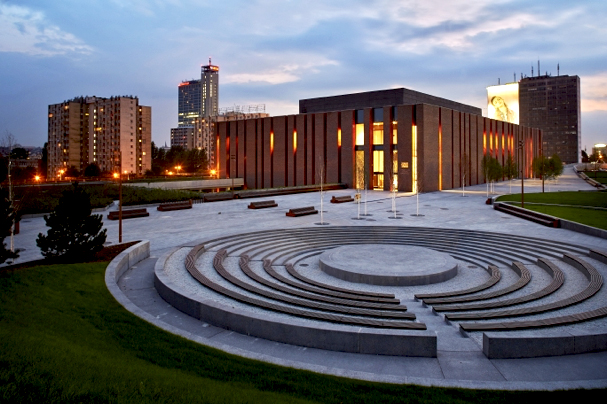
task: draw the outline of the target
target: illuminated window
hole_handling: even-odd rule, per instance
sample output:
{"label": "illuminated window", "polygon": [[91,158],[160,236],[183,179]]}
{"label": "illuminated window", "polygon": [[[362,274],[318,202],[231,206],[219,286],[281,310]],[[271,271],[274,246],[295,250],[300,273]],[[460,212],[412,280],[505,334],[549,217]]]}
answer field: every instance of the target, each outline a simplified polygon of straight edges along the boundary
{"label": "illuminated window", "polygon": [[365,176],[364,155],[364,151],[357,150],[356,153],[355,168],[356,166],[356,189],[365,189]]}
{"label": "illuminated window", "polygon": [[383,174],[384,168],[384,154],[383,150],[374,150],[373,153],[373,171],[376,172],[382,172]]}
{"label": "illuminated window", "polygon": [[392,124],[392,142],[395,146],[398,142],[397,141],[397,121],[393,121]]}
{"label": "illuminated window", "polygon": [[365,144],[364,123],[360,123],[355,125],[356,137],[355,145],[358,146],[364,146]]}
{"label": "illuminated window", "polygon": [[384,139],[383,122],[377,122],[373,123],[373,145],[383,145],[384,141]]}

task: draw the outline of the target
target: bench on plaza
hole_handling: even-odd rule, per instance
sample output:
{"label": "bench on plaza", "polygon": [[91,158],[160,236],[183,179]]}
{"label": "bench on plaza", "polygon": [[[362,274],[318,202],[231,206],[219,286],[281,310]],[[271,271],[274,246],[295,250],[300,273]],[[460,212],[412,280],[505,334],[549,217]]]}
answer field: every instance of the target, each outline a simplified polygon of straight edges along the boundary
{"label": "bench on plaza", "polygon": [[333,196],[330,202],[333,203],[340,203],[353,202],[354,200],[354,198],[348,195],[346,196]]}
{"label": "bench on plaza", "polygon": [[[537,306],[497,311],[492,311],[484,313],[462,313],[446,314],[445,318],[451,321],[468,320],[484,320],[537,314],[556,310],[575,305],[595,295],[601,288],[603,283],[603,279],[600,273],[591,265],[580,258],[569,254],[563,254],[563,261],[573,266],[585,275],[589,282],[585,289],[575,294],[564,299]],[[529,321],[500,322],[480,324],[476,323],[461,323],[460,326],[463,330],[485,330],[496,329],[503,330],[507,329],[530,328],[561,324],[563,320],[551,320],[551,318]],[[587,311],[576,315],[567,316],[566,323],[584,321],[588,318]],[[593,311],[592,316],[604,316],[602,309]]]}
{"label": "bench on plaza", "polygon": [[[186,268],[193,277],[204,285],[221,294],[247,304],[275,311],[308,318],[367,327],[419,330],[426,330],[426,324],[414,322],[415,317],[412,313],[380,312],[368,309],[341,307],[337,305],[331,305],[292,298],[256,287],[236,277],[224,268],[223,262],[227,255],[227,251],[223,249],[217,252],[213,259],[213,266],[218,274],[226,281],[237,287],[237,289],[227,288],[206,277],[196,266],[196,259],[198,252],[205,247],[201,245],[196,247],[191,251],[186,259]],[[252,296],[240,293],[238,289],[246,290],[256,296]],[[387,321],[386,318],[396,318],[398,321]],[[271,300],[261,299],[257,296],[269,297]],[[358,316],[371,316],[371,318],[362,318]]]}
{"label": "bench on plaza", "polygon": [[157,208],[158,211],[170,211],[174,210],[191,209],[192,207],[192,199],[185,201],[172,202],[160,204]]}
{"label": "bench on plaza", "polygon": [[526,210],[519,207],[508,204],[502,203],[494,203],[494,209],[528,220],[532,221],[539,224],[550,227],[559,228],[560,226],[560,220],[554,217],[537,212]]}
{"label": "bench on plaza", "polygon": [[308,206],[310,207],[306,207],[290,209],[286,214],[286,216],[292,217],[296,217],[313,214],[317,214],[319,212],[312,206]]}
{"label": "bench on plaza", "polygon": [[483,300],[488,300],[508,294],[520,289],[529,283],[531,279],[531,275],[528,269],[521,262],[513,262],[512,267],[514,271],[519,277],[518,281],[505,288],[491,292],[469,296],[461,296],[437,298],[427,298],[422,301],[427,305],[433,305],[435,311],[449,311],[441,305],[450,305],[456,303],[473,302]]}
{"label": "bench on plaza", "polygon": [[279,205],[273,200],[264,200],[266,201],[261,201],[251,202],[248,206],[249,209],[258,209],[276,207]]}
{"label": "bench on plaza", "polygon": [[469,304],[450,304],[432,307],[434,311],[460,311],[483,310],[506,307],[529,302],[540,299],[553,293],[559,289],[564,284],[564,273],[553,263],[545,258],[537,258],[537,265],[545,270],[553,279],[551,283],[539,291],[529,294],[506,300],[487,302],[480,302]]}
{"label": "bench on plaza", "polygon": [[[305,298],[343,305],[376,309],[383,310],[388,310],[407,311],[406,306],[400,304],[400,300],[396,299],[381,299],[361,296],[348,293],[340,293],[296,282],[286,277],[274,270],[272,266],[272,261],[268,259],[263,259],[263,267],[265,272],[280,283],[270,282],[264,278],[260,278],[248,268],[249,257],[245,255],[245,262],[241,257],[241,268],[248,276],[251,271],[251,277],[260,283],[272,288],[277,289],[285,293]],[[283,284],[290,286],[286,288]]]}
{"label": "bench on plaza", "polygon": [[[140,217],[145,217],[149,216],[149,213],[148,213],[146,208],[137,208],[139,209],[134,209],[122,210],[122,219],[126,219]],[[113,211],[108,213],[108,219],[113,220],[119,220],[119,211]]]}
{"label": "bench on plaza", "polygon": [[204,202],[210,202],[221,201],[230,200],[234,199],[234,195],[230,192],[221,192],[219,193],[212,193],[204,194],[203,198]]}
{"label": "bench on plaza", "polygon": [[501,274],[498,267],[493,265],[489,265],[487,269],[491,276],[486,282],[478,286],[466,289],[449,292],[445,292],[424,294],[415,294],[414,296],[416,300],[423,300],[428,299],[448,297],[464,295],[473,293],[481,291],[489,288],[497,283],[501,278]]}

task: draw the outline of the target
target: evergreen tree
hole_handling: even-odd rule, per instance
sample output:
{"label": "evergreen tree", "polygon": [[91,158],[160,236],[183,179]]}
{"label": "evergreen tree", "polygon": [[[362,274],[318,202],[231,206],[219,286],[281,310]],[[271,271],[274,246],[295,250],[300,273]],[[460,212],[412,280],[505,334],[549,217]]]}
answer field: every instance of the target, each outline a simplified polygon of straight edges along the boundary
{"label": "evergreen tree", "polygon": [[49,228],[47,235],[39,234],[37,240],[37,244],[43,255],[48,259],[59,259],[69,262],[78,262],[92,259],[97,252],[101,250],[106,239],[106,229],[101,231],[103,224],[101,215],[91,215],[92,211],[89,194],[75,182],[72,188],[64,191],[55,210],[48,216],[44,216],[46,224]]}
{"label": "evergreen tree", "polygon": [[10,236],[12,227],[17,220],[17,214],[14,209],[11,202],[8,197],[8,193],[6,189],[0,189],[0,263],[3,263],[7,260],[17,258],[19,254],[15,251],[9,250],[4,242],[5,238]]}
{"label": "evergreen tree", "polygon": [[84,176],[87,177],[98,177],[101,175],[101,171],[99,167],[96,163],[91,163],[85,168],[84,172]]}

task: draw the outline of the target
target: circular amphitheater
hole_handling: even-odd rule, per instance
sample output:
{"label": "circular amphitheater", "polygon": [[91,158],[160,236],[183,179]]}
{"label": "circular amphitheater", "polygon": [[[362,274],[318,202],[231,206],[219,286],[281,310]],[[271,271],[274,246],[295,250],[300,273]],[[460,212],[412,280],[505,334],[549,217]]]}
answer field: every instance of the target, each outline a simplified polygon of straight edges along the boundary
{"label": "circular amphitheater", "polygon": [[[300,346],[347,352],[407,356],[437,357],[438,327],[457,327],[463,335],[477,341],[488,358],[517,358],[591,352],[607,348],[607,293],[602,290],[603,274],[607,274],[607,254],[603,251],[593,250],[568,243],[491,232],[415,227],[359,226],[314,227],[258,231],[205,240],[175,248],[156,262],[154,283],[160,296],[180,311],[210,324],[247,335]],[[424,321],[439,316],[445,321]]]}

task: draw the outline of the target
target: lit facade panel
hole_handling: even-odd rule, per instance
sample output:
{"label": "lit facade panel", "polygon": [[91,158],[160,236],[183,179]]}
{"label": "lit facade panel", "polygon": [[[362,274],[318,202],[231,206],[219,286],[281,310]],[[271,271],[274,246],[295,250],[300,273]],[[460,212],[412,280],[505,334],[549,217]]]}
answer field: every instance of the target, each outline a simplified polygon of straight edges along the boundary
{"label": "lit facade panel", "polygon": [[505,122],[518,124],[520,120],[519,105],[519,83],[509,83],[504,85],[493,86],[487,87],[487,115],[489,118]]}

